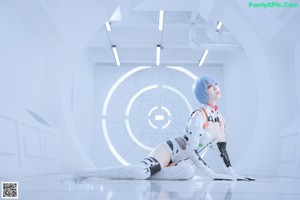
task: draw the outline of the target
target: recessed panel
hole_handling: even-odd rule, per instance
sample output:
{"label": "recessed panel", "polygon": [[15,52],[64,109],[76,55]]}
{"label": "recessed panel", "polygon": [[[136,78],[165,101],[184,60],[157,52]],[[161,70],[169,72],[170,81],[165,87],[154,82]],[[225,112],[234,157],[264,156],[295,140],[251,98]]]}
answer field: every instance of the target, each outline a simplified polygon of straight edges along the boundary
{"label": "recessed panel", "polygon": [[39,133],[39,129],[29,125],[23,124],[21,124],[20,127],[20,131],[22,139],[23,146],[22,153],[23,156],[36,157],[40,156],[40,144]]}
{"label": "recessed panel", "polygon": [[14,120],[7,117],[3,116],[0,115],[0,137],[1,135],[0,144],[0,166],[3,167],[9,167],[18,166],[19,164],[18,151],[17,126],[17,121]]}
{"label": "recessed panel", "polygon": [[0,115],[0,133],[1,137],[0,144],[0,154],[4,154],[15,155],[17,152],[17,122],[14,120]]}

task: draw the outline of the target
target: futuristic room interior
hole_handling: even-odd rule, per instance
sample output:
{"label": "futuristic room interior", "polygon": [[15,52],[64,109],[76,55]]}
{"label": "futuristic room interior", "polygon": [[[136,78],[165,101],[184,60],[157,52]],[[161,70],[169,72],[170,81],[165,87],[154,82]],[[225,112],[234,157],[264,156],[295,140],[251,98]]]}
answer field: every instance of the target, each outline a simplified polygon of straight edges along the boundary
{"label": "futuristic room interior", "polygon": [[[74,0],[0,0],[0,176],[1,182],[18,182],[18,199],[149,199],[300,199],[300,40],[300,15],[299,0],[273,1],[169,0]],[[185,181],[91,179],[77,183],[72,178],[75,172],[136,163],[145,158],[156,145],[171,138],[182,135],[189,116],[199,105],[192,92],[192,85],[197,78],[204,75],[214,76],[220,86],[222,97],[218,102],[218,106],[226,120],[228,151],[235,170],[240,174],[254,177],[257,181],[210,181],[198,170],[195,178]],[[216,172],[225,173],[218,151],[212,150],[205,156],[205,160]],[[263,3],[267,4],[266,8],[259,6]]]}

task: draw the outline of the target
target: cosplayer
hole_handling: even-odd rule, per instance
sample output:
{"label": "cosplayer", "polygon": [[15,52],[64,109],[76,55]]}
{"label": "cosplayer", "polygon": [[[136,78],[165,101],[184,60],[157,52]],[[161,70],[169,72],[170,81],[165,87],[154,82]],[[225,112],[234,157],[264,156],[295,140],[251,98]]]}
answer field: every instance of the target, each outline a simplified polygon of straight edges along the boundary
{"label": "cosplayer", "polygon": [[[202,106],[198,109],[191,113],[184,135],[182,137],[174,138],[160,144],[152,151],[148,157],[136,165],[113,167],[96,170],[82,174],[77,180],[93,177],[100,178],[129,179],[190,179],[194,176],[195,170],[195,166],[204,172],[209,177],[214,180],[255,180],[236,174],[231,164],[226,148],[226,142],[225,133],[226,127],[224,119],[218,109],[216,104],[221,95],[219,86],[211,77],[203,76],[195,81],[193,88],[194,95]],[[216,144],[220,152],[220,155],[226,167],[227,174],[220,174],[216,173],[204,162],[203,157],[210,148]]]}

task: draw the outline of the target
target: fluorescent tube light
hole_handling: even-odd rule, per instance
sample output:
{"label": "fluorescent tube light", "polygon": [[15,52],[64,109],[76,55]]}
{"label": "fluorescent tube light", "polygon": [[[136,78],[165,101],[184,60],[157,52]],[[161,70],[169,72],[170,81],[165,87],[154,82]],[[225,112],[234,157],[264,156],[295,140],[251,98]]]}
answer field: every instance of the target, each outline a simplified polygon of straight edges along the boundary
{"label": "fluorescent tube light", "polygon": [[210,50],[205,50],[204,54],[203,54],[201,59],[199,63],[199,66],[202,66],[203,63],[209,51]]}
{"label": "fluorescent tube light", "polygon": [[159,45],[157,45],[156,58],[156,65],[159,66],[160,64],[160,56],[161,46]]}
{"label": "fluorescent tube light", "polygon": [[164,11],[162,10],[160,10],[159,17],[159,31],[163,31],[163,27],[164,15]]}
{"label": "fluorescent tube light", "polygon": [[221,21],[218,21],[217,26],[217,30],[219,31],[221,29],[222,25],[223,25]]}
{"label": "fluorescent tube light", "polygon": [[113,45],[112,48],[115,59],[117,66],[120,66],[120,62],[116,47],[117,46]]}
{"label": "fluorescent tube light", "polygon": [[105,24],[107,31],[109,31],[110,33],[111,29],[110,22],[108,20]]}

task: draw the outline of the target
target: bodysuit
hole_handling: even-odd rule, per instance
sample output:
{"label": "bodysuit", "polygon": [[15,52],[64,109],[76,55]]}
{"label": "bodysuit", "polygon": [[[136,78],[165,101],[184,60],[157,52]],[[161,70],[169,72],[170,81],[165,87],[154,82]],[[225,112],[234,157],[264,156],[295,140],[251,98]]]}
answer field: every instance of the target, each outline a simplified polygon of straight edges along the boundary
{"label": "bodysuit", "polygon": [[[169,140],[164,143],[170,154],[171,162],[176,163],[183,160],[189,159],[191,156],[191,149],[194,150],[195,156],[199,156],[202,158],[209,149],[214,147],[215,144],[224,138],[225,130],[225,124],[222,124],[220,119],[223,119],[222,115],[219,113],[218,108],[209,105],[205,105],[205,106],[201,108],[194,111],[188,121],[187,126],[185,130],[185,134],[181,137],[176,138]],[[221,131],[216,131],[221,129]]]}

